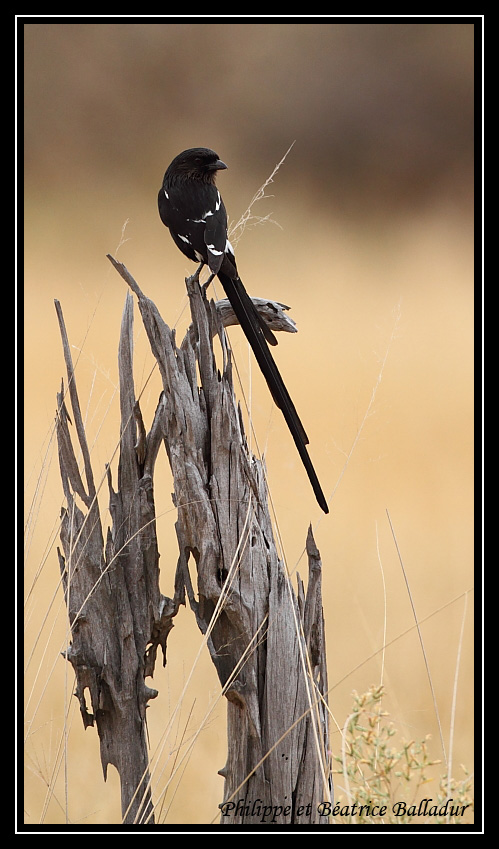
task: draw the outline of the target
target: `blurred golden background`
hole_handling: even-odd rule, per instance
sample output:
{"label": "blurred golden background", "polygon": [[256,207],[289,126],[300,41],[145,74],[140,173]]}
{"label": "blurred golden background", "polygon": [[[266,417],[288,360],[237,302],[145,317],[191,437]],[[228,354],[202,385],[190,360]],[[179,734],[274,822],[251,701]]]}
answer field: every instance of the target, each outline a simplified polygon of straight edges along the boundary
{"label": "blurred golden background", "polygon": [[[442,759],[438,726],[420,642],[414,624],[411,606],[386,510],[391,519],[419,620],[425,647],[452,772],[459,779],[461,762],[473,769],[473,594],[462,595],[473,586],[472,462],[473,418],[473,102],[474,28],[472,24],[132,23],[45,23],[25,25],[25,176],[26,764],[26,823],[70,823],[117,823],[120,819],[118,778],[112,767],[104,785],[95,728],[84,731],[72,690],[73,673],[60,654],[68,639],[56,551],[62,496],[53,431],[57,393],[65,371],[53,300],[60,299],[71,342],[96,481],[102,479],[107,461],[115,471],[119,425],[116,353],[126,286],[105,258],[108,251],[123,262],[181,339],[189,321],[183,278],[195,268],[176,249],[158,216],[156,199],[167,164],[185,147],[211,146],[230,167],[217,178],[231,221],[235,223],[293,142],[293,147],[253,213],[273,221],[246,229],[237,247],[238,267],[249,294],[289,303],[299,334],[281,334],[275,356],[309,435],[311,455],[331,509],[327,518],[319,510],[291,439],[237,327],[228,332],[247,398],[251,374],[251,411],[259,450],[265,452],[270,490],[287,567],[307,577],[303,550],[310,521],[322,556],[331,709],[341,727],[350,711],[352,690],[363,691],[383,678],[390,717],[408,741],[431,734],[430,753]],[[163,738],[202,641],[190,610],[181,609],[169,638],[167,669],[158,666],[152,685],[161,693],[147,711],[151,749],[164,744],[155,795],[175,766],[181,765],[167,791],[163,813],[168,823],[193,824],[217,821],[224,782],[217,772],[225,763],[225,705],[206,651],[201,654],[166,742]],[[164,451],[157,460],[155,488],[163,593],[171,597],[177,556],[169,468]],[[135,363],[137,395],[143,388],[154,363],[137,313]],[[161,385],[154,373],[141,398],[144,420],[150,425]],[[186,744],[201,725],[190,759],[181,760]],[[105,485],[100,500],[104,526],[108,521]],[[340,752],[340,734],[332,727],[332,752]],[[425,794],[436,795],[437,779]]]}

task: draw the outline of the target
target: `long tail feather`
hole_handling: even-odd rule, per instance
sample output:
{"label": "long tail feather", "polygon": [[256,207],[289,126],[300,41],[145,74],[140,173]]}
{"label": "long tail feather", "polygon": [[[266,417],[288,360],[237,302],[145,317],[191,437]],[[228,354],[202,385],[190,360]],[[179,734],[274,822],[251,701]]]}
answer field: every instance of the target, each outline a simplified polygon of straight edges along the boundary
{"label": "long tail feather", "polygon": [[325,513],[329,512],[326,500],[306,448],[309,440],[266,341],[260,318],[240,279],[232,279],[222,272],[218,272],[218,276],[237,318],[254,353],[260,368],[266,380],[275,403],[282,411],[307,473],[319,505]]}

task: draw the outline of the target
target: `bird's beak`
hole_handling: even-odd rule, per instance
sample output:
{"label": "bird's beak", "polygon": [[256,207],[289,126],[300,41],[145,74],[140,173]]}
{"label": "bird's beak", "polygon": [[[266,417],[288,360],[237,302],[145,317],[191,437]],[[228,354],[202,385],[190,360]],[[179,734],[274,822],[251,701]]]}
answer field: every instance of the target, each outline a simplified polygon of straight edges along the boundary
{"label": "bird's beak", "polygon": [[222,170],[227,169],[228,166],[222,161],[218,159],[211,167],[214,170]]}

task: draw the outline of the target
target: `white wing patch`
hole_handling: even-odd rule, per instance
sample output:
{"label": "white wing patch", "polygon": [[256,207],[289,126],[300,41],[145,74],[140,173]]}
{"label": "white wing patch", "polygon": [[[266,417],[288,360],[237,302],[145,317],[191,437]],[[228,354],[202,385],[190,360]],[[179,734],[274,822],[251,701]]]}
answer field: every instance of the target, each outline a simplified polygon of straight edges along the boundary
{"label": "white wing patch", "polygon": [[187,244],[191,245],[189,238],[180,234],[178,234],[178,237]]}
{"label": "white wing patch", "polygon": [[164,189],[164,193],[167,199],[168,200],[169,200],[169,196],[166,190],[167,189]]}
{"label": "white wing patch", "polygon": [[219,256],[223,254],[225,252],[218,250],[216,250],[214,245],[212,243],[211,245],[207,245],[209,252],[215,256]]}
{"label": "white wing patch", "polygon": [[213,211],[208,211],[204,213],[200,219],[187,219],[188,221],[192,221],[193,223],[204,224],[206,223],[206,219],[214,214]]}

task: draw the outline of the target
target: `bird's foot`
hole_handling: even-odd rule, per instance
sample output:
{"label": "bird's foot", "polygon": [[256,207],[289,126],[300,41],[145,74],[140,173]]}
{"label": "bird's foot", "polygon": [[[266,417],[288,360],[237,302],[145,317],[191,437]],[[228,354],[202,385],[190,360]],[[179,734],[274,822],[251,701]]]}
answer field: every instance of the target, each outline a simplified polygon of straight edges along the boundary
{"label": "bird's foot", "polygon": [[201,271],[205,264],[204,262],[201,262],[198,267],[194,273],[194,274],[187,278],[186,279],[186,283],[189,282],[193,283],[196,282],[199,284],[199,276]]}
{"label": "bird's foot", "polygon": [[205,294],[209,286],[213,280],[216,274],[212,273],[211,273],[207,280],[206,280],[204,284],[201,285],[201,289],[204,295]]}

